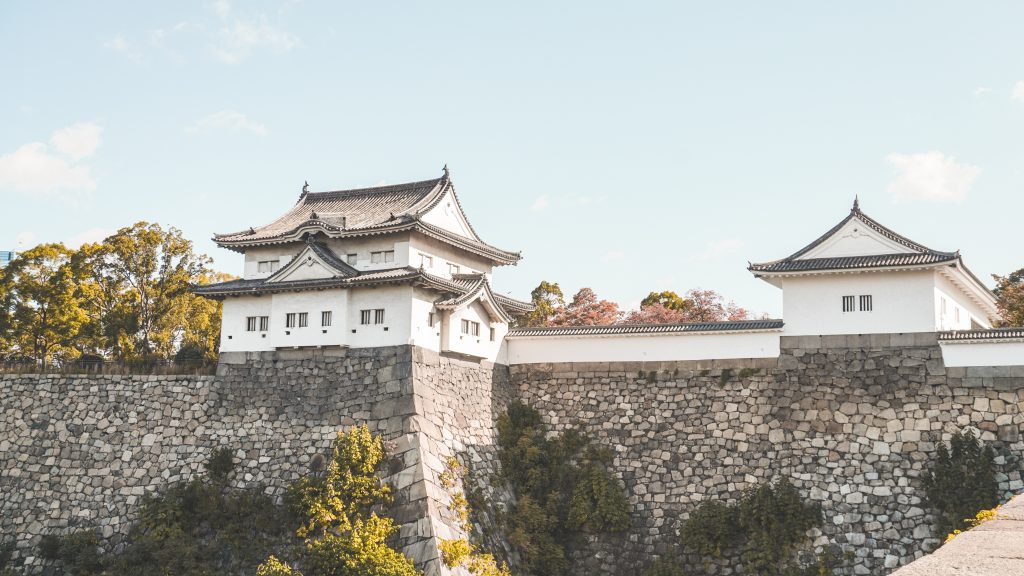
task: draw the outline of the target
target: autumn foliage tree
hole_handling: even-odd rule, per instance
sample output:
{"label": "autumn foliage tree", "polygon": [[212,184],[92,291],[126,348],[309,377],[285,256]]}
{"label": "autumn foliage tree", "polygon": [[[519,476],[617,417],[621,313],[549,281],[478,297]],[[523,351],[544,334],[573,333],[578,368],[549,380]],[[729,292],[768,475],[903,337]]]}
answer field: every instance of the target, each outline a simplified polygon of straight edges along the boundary
{"label": "autumn foliage tree", "polygon": [[1024,267],[1004,277],[993,275],[997,285],[994,291],[997,297],[997,305],[1001,318],[1000,324],[1004,326],[1024,326]]}
{"label": "autumn foliage tree", "polygon": [[617,323],[622,317],[622,313],[616,303],[607,300],[599,299],[591,288],[582,288],[574,296],[569,304],[559,309],[548,324],[552,326],[573,326],[608,325]]}
{"label": "autumn foliage tree", "polygon": [[652,292],[642,300],[640,310],[630,312],[622,322],[628,324],[654,324],[731,321],[747,319],[749,315],[746,310],[729,301],[714,290],[690,289],[683,298],[671,291],[660,292]]}
{"label": "autumn foliage tree", "polygon": [[534,307],[533,311],[526,314],[520,320],[520,325],[533,327],[538,326],[545,326],[555,315],[557,311],[565,306],[563,291],[558,284],[542,281],[531,293],[531,300]]}

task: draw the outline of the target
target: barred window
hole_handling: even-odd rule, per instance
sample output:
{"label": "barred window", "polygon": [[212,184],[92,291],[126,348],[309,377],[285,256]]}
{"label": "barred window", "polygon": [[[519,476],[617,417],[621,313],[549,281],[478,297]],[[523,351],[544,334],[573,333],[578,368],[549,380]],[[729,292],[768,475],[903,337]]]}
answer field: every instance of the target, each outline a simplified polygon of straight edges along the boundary
{"label": "barred window", "polygon": [[321,316],[321,325],[325,327],[331,326],[332,320],[332,311],[322,311]]}
{"label": "barred window", "polygon": [[259,319],[259,331],[264,332],[268,330],[269,322],[269,316],[260,316]]}
{"label": "barred window", "polygon": [[469,334],[470,328],[470,321],[465,319],[461,320],[461,330],[463,334]]}
{"label": "barred window", "polygon": [[385,309],[374,309],[374,324],[383,324],[385,320]]}
{"label": "barred window", "polygon": [[296,323],[296,313],[286,313],[286,328],[294,328]]}
{"label": "barred window", "polygon": [[854,296],[842,296],[842,308],[843,312],[850,312],[855,311],[855,303]]}
{"label": "barred window", "polygon": [[308,327],[308,313],[304,312],[298,314],[298,327]]}
{"label": "barred window", "polygon": [[360,325],[369,325],[371,320],[371,310],[360,310]]}
{"label": "barred window", "polygon": [[395,252],[392,250],[390,251],[383,251],[371,252],[371,263],[375,264],[382,263],[389,263],[394,261]]}
{"label": "barred window", "polygon": [[246,317],[246,331],[256,331],[257,321],[257,317]]}
{"label": "barred window", "polygon": [[872,295],[861,295],[859,298],[860,311],[872,311]]}
{"label": "barred window", "polygon": [[490,341],[495,341],[495,328],[490,328],[489,331]]}

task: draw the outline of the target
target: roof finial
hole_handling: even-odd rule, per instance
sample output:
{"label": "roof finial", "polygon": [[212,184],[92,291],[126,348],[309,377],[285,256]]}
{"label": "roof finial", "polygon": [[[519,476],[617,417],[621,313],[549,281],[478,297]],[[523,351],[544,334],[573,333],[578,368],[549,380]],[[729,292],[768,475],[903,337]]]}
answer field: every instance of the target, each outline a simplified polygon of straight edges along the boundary
{"label": "roof finial", "polygon": [[302,193],[305,194],[309,192],[309,186],[308,181],[304,181],[304,185],[302,189]]}
{"label": "roof finial", "polygon": [[447,163],[444,164],[443,170],[444,176],[447,177],[450,175],[448,165],[447,167]]}
{"label": "roof finial", "polygon": [[859,211],[859,195],[855,195],[855,199],[853,204],[852,211],[857,212]]}

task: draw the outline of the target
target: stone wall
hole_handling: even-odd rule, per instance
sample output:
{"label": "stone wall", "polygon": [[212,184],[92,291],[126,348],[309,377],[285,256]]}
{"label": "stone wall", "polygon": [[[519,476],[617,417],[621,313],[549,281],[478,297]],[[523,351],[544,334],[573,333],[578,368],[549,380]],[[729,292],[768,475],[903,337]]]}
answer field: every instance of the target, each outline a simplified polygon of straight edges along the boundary
{"label": "stone wall", "polygon": [[994,443],[1010,472],[999,479],[1006,495],[1024,488],[1018,466],[1024,447],[1018,433],[1024,421],[1024,367],[984,368],[945,368],[934,334],[880,335],[783,338],[779,360],[633,363],[537,364],[511,367],[511,382],[521,400],[539,409],[554,430],[579,426],[597,441],[615,448],[614,471],[621,475],[633,506],[632,527],[626,534],[592,538],[575,551],[576,574],[632,574],[674,545],[679,524],[701,501],[712,498],[734,499],[746,488],[785,474],[808,497],[821,502],[826,520],[815,544],[838,543],[856,556],[846,573],[884,574],[935,546],[919,479],[938,442],[966,426],[976,427],[985,441]]}
{"label": "stone wall", "polygon": [[168,484],[200,473],[213,447],[230,446],[237,449],[234,482],[239,486],[265,485],[269,494],[280,495],[288,483],[307,472],[313,454],[326,453],[338,430],[362,422],[386,437],[394,457],[387,480],[397,486],[394,513],[401,524],[400,545],[430,574],[440,573],[436,538],[453,535],[438,511],[447,507],[447,495],[436,485],[443,458],[457,453],[490,467],[492,388],[507,391],[506,372],[490,366],[441,357],[417,348],[399,347],[334,351],[225,354],[216,376],[108,376],[0,375],[0,535],[17,535],[17,556],[32,574],[45,566],[34,554],[39,536],[89,528],[99,530],[106,545],[114,550],[123,542],[143,494],[158,492]]}

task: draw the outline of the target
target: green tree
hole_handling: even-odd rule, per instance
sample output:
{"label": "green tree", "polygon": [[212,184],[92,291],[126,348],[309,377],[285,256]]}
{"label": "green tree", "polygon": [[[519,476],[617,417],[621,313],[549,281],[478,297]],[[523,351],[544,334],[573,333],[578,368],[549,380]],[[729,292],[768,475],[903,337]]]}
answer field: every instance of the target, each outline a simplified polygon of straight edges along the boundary
{"label": "green tree", "polygon": [[19,254],[0,274],[0,331],[8,348],[7,353],[30,357],[43,364],[56,360],[75,358],[78,354],[75,345],[75,340],[86,319],[71,259],[72,252],[60,243],[39,245]]}
{"label": "green tree", "polygon": [[563,308],[565,304],[563,292],[558,284],[542,281],[531,293],[531,300],[534,306],[534,310],[524,315],[519,322],[524,326],[546,326],[559,309]]}
{"label": "green tree", "polygon": [[[382,438],[373,435],[365,425],[339,433],[332,446],[332,457],[323,477],[304,477],[289,487],[289,500],[294,511],[302,521],[296,535],[305,539],[299,561],[306,576],[420,576],[410,559],[389,546],[388,541],[398,530],[392,519],[378,515],[373,509],[391,502],[391,488],[380,481],[377,475],[383,467],[385,455]],[[259,569],[259,573],[275,575],[299,574],[293,569],[271,556]]]}
{"label": "green tree", "polygon": [[973,518],[979,511],[991,508],[998,504],[1000,495],[996,474],[995,454],[989,445],[983,446],[970,430],[955,433],[951,438],[948,449],[945,443],[939,443],[930,469],[921,476],[927,499],[936,512],[936,535],[943,536],[966,526],[968,519]]}
{"label": "green tree", "polygon": [[204,306],[191,292],[191,287],[210,274],[208,256],[195,254],[191,242],[183,237],[180,230],[172,227],[165,230],[157,224],[140,222],[121,229],[98,245],[90,248],[85,264],[94,270],[88,292],[90,300],[96,308],[94,315],[103,324],[93,333],[103,336],[107,345],[121,357],[156,355],[169,358],[187,331],[184,327],[186,322],[196,322],[188,316],[197,312],[208,315],[219,313],[219,306]]}
{"label": "green tree", "polygon": [[997,297],[997,305],[1001,318],[1000,325],[1007,326],[1024,326],[1024,267],[1004,277],[993,275],[997,285],[994,291]]}
{"label": "green tree", "polygon": [[671,291],[663,291],[661,292],[650,292],[641,302],[641,309],[645,308],[652,305],[659,304],[669,310],[680,311],[685,311],[689,306],[687,300],[680,296],[676,293]]}

